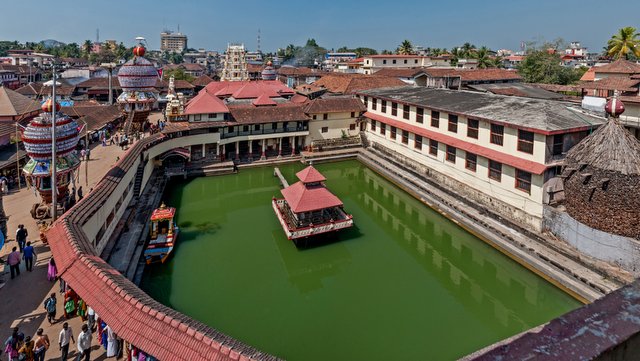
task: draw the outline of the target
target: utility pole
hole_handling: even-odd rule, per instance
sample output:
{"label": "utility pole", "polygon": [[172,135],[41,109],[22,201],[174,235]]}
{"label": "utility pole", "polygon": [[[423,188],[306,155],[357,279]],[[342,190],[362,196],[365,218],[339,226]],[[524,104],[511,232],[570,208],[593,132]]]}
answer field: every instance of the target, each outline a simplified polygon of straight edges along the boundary
{"label": "utility pole", "polygon": [[51,165],[51,176],[52,198],[52,206],[53,210],[52,215],[52,220],[54,223],[57,219],[57,183],[56,178],[57,174],[56,167],[56,104],[57,106],[56,97],[56,69],[55,64],[52,64],[52,108],[51,115],[52,117],[51,122],[52,126],[51,130],[52,140],[52,157],[50,167]]}
{"label": "utility pole", "polygon": [[113,63],[104,63],[100,64],[100,66],[108,71],[108,87],[109,89],[108,104],[111,105],[113,104],[113,97],[112,78],[112,74],[113,70],[116,66],[116,64],[112,62]]}
{"label": "utility pole", "polygon": [[18,187],[19,191],[21,189],[20,168],[19,147],[19,135],[18,130],[19,124],[16,120],[16,135],[15,139],[16,145],[16,163],[18,182]]}

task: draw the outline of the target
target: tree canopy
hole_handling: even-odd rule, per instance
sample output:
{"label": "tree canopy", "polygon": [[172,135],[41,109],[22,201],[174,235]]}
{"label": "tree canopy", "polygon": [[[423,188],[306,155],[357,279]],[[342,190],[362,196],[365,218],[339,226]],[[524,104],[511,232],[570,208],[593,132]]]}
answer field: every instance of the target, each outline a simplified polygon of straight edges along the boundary
{"label": "tree canopy", "polygon": [[550,52],[545,50],[535,50],[528,53],[524,60],[518,65],[518,71],[525,82],[534,83],[539,83],[558,84],[565,85],[575,83],[579,80],[587,69],[577,69],[565,67],[561,65],[561,58],[559,54]]}
{"label": "tree canopy", "polygon": [[607,45],[607,54],[617,59],[623,58],[628,59],[636,58],[640,57],[640,33],[638,33],[634,27],[626,27],[619,29],[618,33],[614,34],[608,42]]}
{"label": "tree canopy", "polygon": [[186,73],[185,73],[184,69],[180,68],[175,68],[177,69],[165,70],[163,72],[163,78],[168,81],[169,80],[171,76],[173,76],[175,80],[185,80],[189,82],[193,81],[194,77]]}
{"label": "tree canopy", "polygon": [[404,55],[409,55],[414,54],[414,48],[412,43],[408,40],[404,40],[399,46],[396,50],[397,54]]}
{"label": "tree canopy", "polygon": [[284,61],[293,64],[291,65],[310,66],[314,66],[316,62],[321,63],[327,51],[326,49],[318,45],[315,39],[312,38],[307,40],[306,45],[302,47],[289,44],[286,48],[278,50],[278,55],[283,57]]}

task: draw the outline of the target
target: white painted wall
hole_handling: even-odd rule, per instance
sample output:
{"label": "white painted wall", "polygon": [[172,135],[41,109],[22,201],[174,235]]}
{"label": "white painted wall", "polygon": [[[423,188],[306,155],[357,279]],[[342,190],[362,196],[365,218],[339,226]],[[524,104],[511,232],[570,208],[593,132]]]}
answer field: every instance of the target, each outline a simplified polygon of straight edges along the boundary
{"label": "white painted wall", "polygon": [[[323,119],[323,113],[315,114],[310,114],[313,119],[309,123],[309,145],[312,140],[317,140],[341,138],[343,136],[343,132],[348,136],[356,135],[360,132],[357,127],[352,130],[349,129],[351,124],[356,124],[356,118],[351,116],[351,112],[346,112],[342,113],[327,113],[327,120]],[[326,133],[321,132],[323,127],[327,127],[328,128]],[[359,114],[357,111],[355,115]]]}

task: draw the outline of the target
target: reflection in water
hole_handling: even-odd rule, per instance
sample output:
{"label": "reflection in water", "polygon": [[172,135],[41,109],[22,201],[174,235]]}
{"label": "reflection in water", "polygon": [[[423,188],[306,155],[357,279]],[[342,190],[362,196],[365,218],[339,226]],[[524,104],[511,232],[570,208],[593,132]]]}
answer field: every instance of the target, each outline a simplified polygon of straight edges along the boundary
{"label": "reflection in water", "polygon": [[[269,353],[291,360],[450,360],[544,322],[579,305],[576,301],[501,254],[355,161],[315,165],[326,176],[328,188],[342,200],[346,209],[354,216],[355,227],[339,232],[321,246],[299,249],[285,237],[271,207],[271,198],[281,192],[272,168],[242,170],[239,174],[175,182],[168,187],[165,202],[177,208],[177,220],[181,233],[172,259],[166,264],[146,269],[142,286],[153,297],[229,335]],[[302,164],[279,166],[284,176],[291,182]]]}

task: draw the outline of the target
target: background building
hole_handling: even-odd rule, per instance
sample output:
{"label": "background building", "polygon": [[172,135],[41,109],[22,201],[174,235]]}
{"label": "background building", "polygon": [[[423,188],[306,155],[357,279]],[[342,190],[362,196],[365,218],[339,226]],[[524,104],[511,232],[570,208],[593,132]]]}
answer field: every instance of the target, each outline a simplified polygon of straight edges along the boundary
{"label": "background building", "polygon": [[179,32],[172,32],[168,30],[161,32],[161,43],[160,50],[162,51],[183,52],[187,47],[187,36]]}

